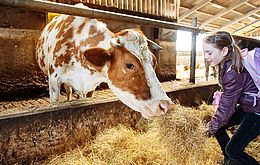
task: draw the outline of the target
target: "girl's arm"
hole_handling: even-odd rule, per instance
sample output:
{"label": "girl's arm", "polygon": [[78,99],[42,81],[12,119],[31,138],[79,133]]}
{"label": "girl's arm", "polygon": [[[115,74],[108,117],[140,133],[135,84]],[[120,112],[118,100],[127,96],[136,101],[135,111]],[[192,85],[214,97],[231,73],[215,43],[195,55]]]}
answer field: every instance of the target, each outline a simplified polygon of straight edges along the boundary
{"label": "girl's arm", "polygon": [[241,96],[243,88],[242,86],[242,82],[240,79],[242,76],[232,69],[233,70],[231,70],[224,74],[222,81],[223,85],[223,91],[219,105],[215,114],[211,120],[208,124],[209,128],[208,134],[212,135],[217,132],[218,129],[227,124],[230,119],[234,113],[235,111],[236,105],[240,96]]}

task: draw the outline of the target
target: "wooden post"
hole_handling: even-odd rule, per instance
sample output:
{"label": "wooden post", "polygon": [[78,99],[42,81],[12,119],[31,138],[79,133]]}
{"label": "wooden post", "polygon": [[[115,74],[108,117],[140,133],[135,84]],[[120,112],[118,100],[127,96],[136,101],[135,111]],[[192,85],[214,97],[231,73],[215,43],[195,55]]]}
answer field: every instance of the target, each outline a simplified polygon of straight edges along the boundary
{"label": "wooden post", "polygon": [[[196,58],[196,37],[197,33],[192,32],[192,40],[191,51],[191,55],[190,70],[190,82],[195,83],[195,74]],[[192,25],[193,27],[197,27],[197,18],[193,18],[192,21]]]}

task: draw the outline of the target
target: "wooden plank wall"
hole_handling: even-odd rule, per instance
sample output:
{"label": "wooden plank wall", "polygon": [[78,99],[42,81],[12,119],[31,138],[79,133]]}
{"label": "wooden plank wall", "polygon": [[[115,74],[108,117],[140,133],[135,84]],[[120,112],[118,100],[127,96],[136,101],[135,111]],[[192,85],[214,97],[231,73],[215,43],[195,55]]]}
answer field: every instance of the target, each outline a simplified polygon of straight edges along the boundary
{"label": "wooden plank wall", "polygon": [[119,8],[120,9],[129,10],[131,11],[144,13],[153,15],[167,17],[173,19],[177,19],[177,18],[179,14],[179,8],[180,0],[81,0],[82,3],[88,3],[102,6]]}

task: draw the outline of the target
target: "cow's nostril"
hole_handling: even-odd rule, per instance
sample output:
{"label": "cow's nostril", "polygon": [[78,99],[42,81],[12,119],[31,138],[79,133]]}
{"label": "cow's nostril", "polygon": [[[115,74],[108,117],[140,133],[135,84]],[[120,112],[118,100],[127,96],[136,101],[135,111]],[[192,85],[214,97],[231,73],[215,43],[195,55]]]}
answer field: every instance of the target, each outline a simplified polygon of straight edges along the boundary
{"label": "cow's nostril", "polygon": [[174,105],[171,100],[161,100],[158,105],[159,109],[160,110],[161,110],[164,115],[167,111],[168,111],[174,108]]}
{"label": "cow's nostril", "polygon": [[159,107],[162,112],[165,113],[166,113],[168,109],[168,105],[164,103],[159,103]]}

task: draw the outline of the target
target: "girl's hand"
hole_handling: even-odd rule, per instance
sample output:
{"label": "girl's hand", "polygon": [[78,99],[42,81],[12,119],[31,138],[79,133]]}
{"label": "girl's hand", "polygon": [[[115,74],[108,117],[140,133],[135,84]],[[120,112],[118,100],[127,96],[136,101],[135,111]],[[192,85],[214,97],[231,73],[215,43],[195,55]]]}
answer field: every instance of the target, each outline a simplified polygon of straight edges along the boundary
{"label": "girl's hand", "polygon": [[210,125],[209,121],[206,125],[206,129],[205,134],[207,137],[212,137],[213,135],[211,132]]}
{"label": "girl's hand", "polygon": [[217,90],[218,91],[214,92],[213,99],[214,99],[213,103],[212,103],[216,110],[219,106],[219,105],[221,97],[222,92],[221,92]]}

